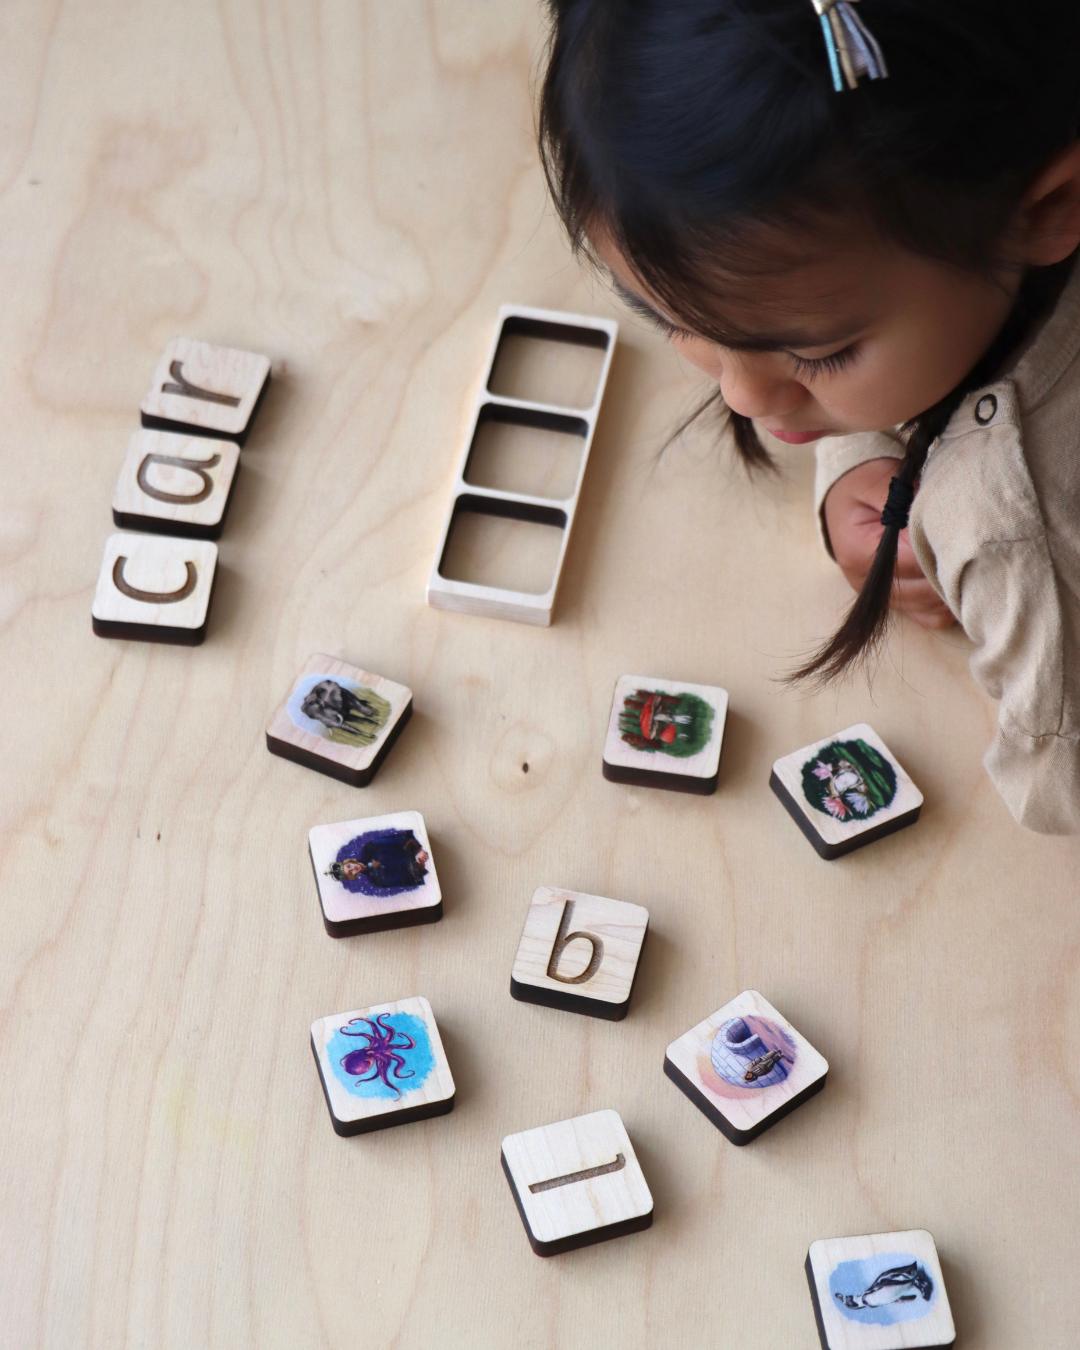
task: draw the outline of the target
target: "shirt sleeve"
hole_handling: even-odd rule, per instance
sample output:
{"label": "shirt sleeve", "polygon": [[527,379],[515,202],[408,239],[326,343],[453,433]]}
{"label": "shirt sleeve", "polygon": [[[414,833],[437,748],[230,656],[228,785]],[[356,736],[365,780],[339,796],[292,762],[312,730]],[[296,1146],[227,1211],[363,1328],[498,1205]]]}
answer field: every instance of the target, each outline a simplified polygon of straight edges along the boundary
{"label": "shirt sleeve", "polygon": [[824,510],[825,499],[832,486],[848,472],[864,463],[881,458],[903,458],[904,446],[895,436],[885,432],[866,432],[846,436],[823,438],[816,446],[815,507],[821,541],[830,557],[834,556],[825,523]]}
{"label": "shirt sleeve", "polygon": [[1027,829],[1046,834],[1080,834],[1080,687],[1067,668],[1066,654],[1074,655],[1080,610],[1058,573],[1058,564],[1023,449],[1019,414],[1012,387],[1002,383],[992,386],[994,409],[990,422],[982,425],[973,411],[987,391],[975,391],[957,413],[926,463],[912,512],[909,536],[923,571],[959,621],[973,645],[970,664],[973,677],[999,705],[995,734],[984,758],[985,768],[1014,818]]}
{"label": "shirt sleeve", "polygon": [[1050,834],[1080,834],[1080,735],[1066,697],[1062,611],[1057,599],[1055,573],[1044,534],[1036,537],[986,544],[958,571],[955,582],[942,594],[976,647],[971,659],[972,675],[999,704],[996,732],[983,760],[987,771],[1016,821],[1032,831]]}

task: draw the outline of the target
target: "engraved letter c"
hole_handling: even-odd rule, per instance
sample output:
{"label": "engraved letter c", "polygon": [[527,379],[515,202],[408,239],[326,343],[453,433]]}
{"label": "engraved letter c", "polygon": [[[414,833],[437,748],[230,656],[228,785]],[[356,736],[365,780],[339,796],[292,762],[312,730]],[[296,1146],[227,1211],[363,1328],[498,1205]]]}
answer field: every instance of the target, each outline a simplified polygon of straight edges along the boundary
{"label": "engraved letter c", "polygon": [[182,586],[172,592],[157,592],[141,590],[130,585],[123,574],[128,558],[122,555],[116,558],[112,571],[113,584],[121,593],[131,598],[145,603],[162,604],[178,603],[192,594],[197,584],[197,569],[192,561],[185,561],[186,579]]}

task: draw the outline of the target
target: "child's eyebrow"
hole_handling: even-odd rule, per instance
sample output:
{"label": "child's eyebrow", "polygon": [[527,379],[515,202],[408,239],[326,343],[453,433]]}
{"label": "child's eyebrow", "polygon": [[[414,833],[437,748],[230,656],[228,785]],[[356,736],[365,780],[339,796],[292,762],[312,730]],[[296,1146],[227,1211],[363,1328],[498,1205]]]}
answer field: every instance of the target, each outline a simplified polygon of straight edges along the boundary
{"label": "child's eyebrow", "polygon": [[[835,346],[849,342],[868,326],[864,320],[846,325],[843,333],[828,335],[814,334],[794,330],[765,337],[733,336],[718,344],[737,351],[771,352],[788,350],[792,348],[813,348]],[[663,330],[669,331],[674,325],[639,296],[627,288],[613,275],[610,283],[621,300],[633,311]]]}

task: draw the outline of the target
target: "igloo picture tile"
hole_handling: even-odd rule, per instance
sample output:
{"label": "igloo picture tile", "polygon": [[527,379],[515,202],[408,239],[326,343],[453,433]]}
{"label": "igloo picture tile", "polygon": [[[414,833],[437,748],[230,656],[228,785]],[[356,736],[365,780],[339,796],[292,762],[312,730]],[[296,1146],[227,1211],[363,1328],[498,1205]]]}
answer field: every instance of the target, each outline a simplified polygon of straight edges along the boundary
{"label": "igloo picture tile", "polygon": [[748,1143],[825,1087],[829,1063],[759,992],[746,990],[668,1046],[663,1071],[731,1142],[740,1145]]}

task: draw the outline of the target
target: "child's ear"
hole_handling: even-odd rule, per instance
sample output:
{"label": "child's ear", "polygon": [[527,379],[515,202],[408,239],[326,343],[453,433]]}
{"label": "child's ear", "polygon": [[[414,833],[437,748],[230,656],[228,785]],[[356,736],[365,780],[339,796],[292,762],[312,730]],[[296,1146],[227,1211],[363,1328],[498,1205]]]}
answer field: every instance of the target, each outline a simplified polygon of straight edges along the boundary
{"label": "child's ear", "polygon": [[1058,153],[1041,169],[1024,194],[1018,215],[1024,259],[1030,266],[1049,266],[1066,258],[1080,246],[1080,139],[1065,150]]}

